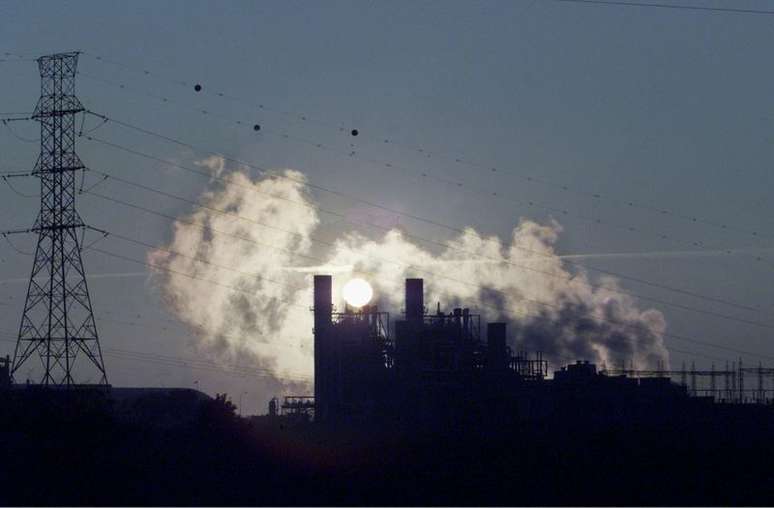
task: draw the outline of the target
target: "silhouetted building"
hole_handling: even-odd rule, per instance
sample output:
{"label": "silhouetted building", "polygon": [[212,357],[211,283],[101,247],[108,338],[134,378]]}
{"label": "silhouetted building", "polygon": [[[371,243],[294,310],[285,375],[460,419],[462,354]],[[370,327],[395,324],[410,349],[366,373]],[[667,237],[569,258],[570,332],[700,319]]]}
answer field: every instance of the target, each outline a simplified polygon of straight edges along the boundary
{"label": "silhouetted building", "polygon": [[555,371],[553,379],[548,379],[548,365],[540,353],[514,352],[508,344],[506,323],[496,322],[487,324],[485,341],[481,336],[480,316],[464,308],[455,308],[449,313],[443,312],[439,303],[433,313],[428,313],[424,305],[423,279],[407,279],[405,286],[405,318],[394,322],[394,336],[390,336],[390,315],[370,306],[333,313],[331,276],[319,275],[314,277],[315,398],[289,397],[282,406],[282,415],[309,418],[313,413],[315,421],[331,423],[444,423],[484,422],[496,424],[529,420],[569,418],[574,421],[607,422],[638,418],[652,419],[676,414],[697,400],[690,401],[685,387],[674,383],[666,376],[639,378],[610,375],[587,361],[579,361]]}
{"label": "silhouetted building", "polygon": [[[383,421],[430,422],[439,420],[477,419],[485,415],[511,419],[546,412],[536,410],[544,402],[550,383],[546,380],[548,367],[540,354],[515,353],[507,344],[506,323],[488,323],[486,341],[482,340],[480,316],[464,308],[456,308],[450,313],[441,312],[440,303],[431,315],[424,308],[423,279],[407,279],[405,289],[405,319],[394,322],[394,337],[390,337],[390,316],[371,305],[358,309],[346,308],[344,313],[332,313],[332,280],[330,276],[314,276],[315,420],[323,422],[347,421],[352,422]],[[591,375],[597,376],[593,366],[589,366]]]}

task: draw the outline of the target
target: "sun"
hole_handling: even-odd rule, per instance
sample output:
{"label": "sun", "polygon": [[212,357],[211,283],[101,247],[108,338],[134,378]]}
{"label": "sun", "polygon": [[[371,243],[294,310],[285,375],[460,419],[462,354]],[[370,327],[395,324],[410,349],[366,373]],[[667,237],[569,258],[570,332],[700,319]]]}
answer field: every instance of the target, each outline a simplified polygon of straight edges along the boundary
{"label": "sun", "polygon": [[342,290],[342,295],[344,299],[350,306],[359,308],[367,304],[371,299],[373,295],[373,290],[370,284],[362,278],[355,278],[348,281],[344,286]]}

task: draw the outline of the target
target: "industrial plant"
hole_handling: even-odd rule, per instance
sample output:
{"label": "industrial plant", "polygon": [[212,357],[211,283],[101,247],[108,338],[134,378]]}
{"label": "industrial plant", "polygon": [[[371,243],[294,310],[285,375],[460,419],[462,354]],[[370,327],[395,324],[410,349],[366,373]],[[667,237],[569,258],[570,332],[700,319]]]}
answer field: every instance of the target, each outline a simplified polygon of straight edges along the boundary
{"label": "industrial plant", "polygon": [[[343,312],[334,312],[331,275],[314,276],[314,396],[287,396],[281,405],[276,398],[270,404],[270,415],[330,424],[453,424],[478,423],[497,424],[557,420],[571,415],[574,421],[585,420],[601,423],[662,421],[715,407],[746,404],[770,405],[768,382],[772,376],[771,368],[743,368],[741,360],[731,368],[698,370],[693,366],[679,370],[639,370],[632,367],[602,368],[581,358],[549,374],[549,364],[540,351],[515,351],[509,346],[506,322],[487,322],[483,337],[481,316],[464,307],[445,312],[439,302],[430,313],[424,303],[424,279],[412,278],[405,280],[405,312],[401,319],[391,322],[390,314],[367,302],[358,308],[346,303]],[[745,388],[745,374],[757,377],[756,386]]]}

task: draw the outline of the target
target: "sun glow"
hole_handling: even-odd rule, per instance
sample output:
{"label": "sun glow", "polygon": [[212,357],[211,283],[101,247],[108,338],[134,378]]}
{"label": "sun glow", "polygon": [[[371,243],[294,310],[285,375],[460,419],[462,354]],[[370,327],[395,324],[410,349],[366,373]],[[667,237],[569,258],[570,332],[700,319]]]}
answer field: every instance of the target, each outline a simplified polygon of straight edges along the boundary
{"label": "sun glow", "polygon": [[342,290],[342,295],[347,304],[353,307],[361,307],[367,304],[371,299],[373,295],[373,291],[371,285],[363,279],[359,278],[355,278],[348,281],[344,286]]}

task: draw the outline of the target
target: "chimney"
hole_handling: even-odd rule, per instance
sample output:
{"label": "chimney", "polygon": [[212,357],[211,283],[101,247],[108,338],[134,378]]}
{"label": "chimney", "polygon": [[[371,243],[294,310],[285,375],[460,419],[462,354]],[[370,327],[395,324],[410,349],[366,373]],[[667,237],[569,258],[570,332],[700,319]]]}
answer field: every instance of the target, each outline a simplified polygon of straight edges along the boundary
{"label": "chimney", "polygon": [[315,332],[320,328],[325,328],[331,324],[332,304],[332,277],[329,275],[314,275],[314,301],[313,305],[314,311],[314,322]]}
{"label": "chimney", "polygon": [[423,320],[424,312],[423,289],[423,279],[419,278],[408,278],[405,282],[405,304],[406,320],[410,322],[420,322]]}
{"label": "chimney", "polygon": [[313,306],[314,316],[314,369],[315,418],[319,421],[327,419],[329,415],[331,400],[330,391],[331,387],[330,376],[331,353],[330,348],[330,331],[332,327],[332,277],[328,275],[314,275],[314,302]]}

